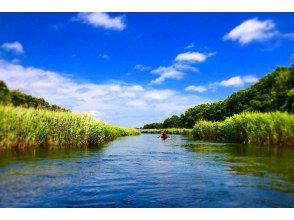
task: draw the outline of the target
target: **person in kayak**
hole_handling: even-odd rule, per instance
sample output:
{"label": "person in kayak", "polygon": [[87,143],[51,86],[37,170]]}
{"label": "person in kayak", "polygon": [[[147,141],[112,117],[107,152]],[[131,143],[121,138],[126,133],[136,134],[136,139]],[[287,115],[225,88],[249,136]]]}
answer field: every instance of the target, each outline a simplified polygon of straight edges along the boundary
{"label": "person in kayak", "polygon": [[169,137],[166,130],[164,130],[161,134],[161,136],[159,136],[163,139],[165,139],[169,138]]}

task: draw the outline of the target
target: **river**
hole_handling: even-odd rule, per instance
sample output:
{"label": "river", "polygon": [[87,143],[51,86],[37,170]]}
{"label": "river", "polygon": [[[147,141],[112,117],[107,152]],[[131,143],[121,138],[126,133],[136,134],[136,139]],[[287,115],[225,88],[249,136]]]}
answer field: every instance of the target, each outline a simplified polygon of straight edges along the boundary
{"label": "river", "polygon": [[181,135],[172,135],[165,142],[153,134],[143,134],[139,136],[123,137],[102,146],[76,150],[70,149],[60,149],[50,150],[46,149],[26,150],[7,150],[0,153],[0,207],[294,207],[294,149],[281,147],[269,147],[218,143],[198,142]]}

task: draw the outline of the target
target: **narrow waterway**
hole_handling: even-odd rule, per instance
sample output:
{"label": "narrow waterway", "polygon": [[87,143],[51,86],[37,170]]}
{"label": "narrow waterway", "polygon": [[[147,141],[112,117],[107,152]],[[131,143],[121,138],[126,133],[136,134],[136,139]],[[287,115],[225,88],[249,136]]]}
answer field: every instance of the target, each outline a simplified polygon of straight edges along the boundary
{"label": "narrow waterway", "polygon": [[137,136],[120,138],[101,147],[79,150],[49,150],[41,149],[26,151],[8,151],[0,152],[0,207],[294,207],[294,148],[255,146],[248,146],[231,144],[196,142],[183,135],[172,135],[165,142],[153,134],[144,134]]}

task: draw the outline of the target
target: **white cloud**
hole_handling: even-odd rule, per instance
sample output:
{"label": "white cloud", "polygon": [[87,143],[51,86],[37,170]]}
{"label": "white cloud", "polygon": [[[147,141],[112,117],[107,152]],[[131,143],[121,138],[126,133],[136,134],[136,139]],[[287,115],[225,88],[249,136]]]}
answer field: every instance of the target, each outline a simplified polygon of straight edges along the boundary
{"label": "white cloud", "polygon": [[[152,70],[151,71],[150,73],[159,75],[160,76],[150,82],[152,84],[157,84],[157,85],[162,83],[167,79],[174,79],[181,80],[187,72],[198,72],[198,69],[195,67],[191,65],[196,62],[203,62],[209,57],[214,55],[216,53],[207,53],[191,52],[188,52],[184,53],[178,54],[174,61],[172,65],[168,66],[160,66]],[[141,66],[137,67],[141,69]]]}
{"label": "white cloud", "polygon": [[244,82],[245,83],[254,83],[258,81],[258,78],[254,76],[249,75],[247,76],[242,77],[242,79]]}
{"label": "white cloud", "polygon": [[179,80],[183,79],[183,78],[185,74],[184,70],[190,71],[195,72],[197,71],[197,69],[192,67],[186,67],[185,69],[177,68],[177,66],[176,65],[172,65],[170,66],[166,66],[168,67],[161,66],[151,71],[151,73],[159,75],[160,76],[150,82],[151,86],[153,84],[157,85],[162,84],[165,80],[170,79],[175,79]]}
{"label": "white cloud", "polygon": [[138,92],[140,91],[144,91],[144,88],[142,86],[138,85],[133,85],[135,86],[131,86],[131,90]]}
{"label": "white cloud", "polygon": [[244,84],[240,76],[234,76],[236,77],[232,77],[226,80],[222,80],[220,83],[220,85],[227,87],[230,86],[238,87],[243,85]]}
{"label": "white cloud", "polygon": [[253,76],[247,75],[249,76],[242,76],[244,77],[236,76],[232,77],[226,80],[222,80],[222,81],[218,83],[213,83],[216,85],[220,85],[226,87],[232,86],[234,87],[238,87],[242,86],[247,83],[253,83],[257,81],[259,79]]}
{"label": "white cloud", "polygon": [[190,91],[199,92],[201,93],[206,91],[208,89],[204,86],[195,86],[191,85],[193,86],[189,86],[185,88],[186,91]]}
{"label": "white cloud", "polygon": [[147,105],[147,103],[145,101],[141,100],[132,100],[127,103],[127,104],[131,106],[138,107],[146,107]]}
{"label": "white cloud", "polygon": [[182,79],[184,74],[183,72],[176,69],[175,67],[171,66],[167,67],[161,66],[151,71],[151,73],[159,75],[159,77],[154,80],[151,81],[151,84],[159,84],[163,83],[166,79]]}
{"label": "white cloud", "polygon": [[113,30],[121,31],[125,29],[126,28],[126,24],[124,22],[124,18],[123,16],[111,17],[106,13],[99,12],[87,13],[83,13],[85,12],[81,13],[77,13],[79,14],[72,19],[75,20],[80,21],[82,22],[95,27],[102,27],[106,29]]}
{"label": "white cloud", "polygon": [[174,63],[172,66],[177,69],[181,71],[185,71],[198,72],[198,69],[197,68],[187,64],[179,63]]}
{"label": "white cloud", "polygon": [[192,62],[190,63],[199,62],[203,62],[209,57],[214,55],[216,53],[208,53],[192,52],[187,52],[179,54],[178,54],[175,59],[175,61],[186,62]]}
{"label": "white cloud", "polygon": [[115,92],[120,92],[122,88],[121,87],[120,85],[110,85],[109,88],[110,91]]}
{"label": "white cloud", "polygon": [[98,84],[90,83],[78,83],[61,73],[49,71],[33,67],[26,67],[22,65],[6,61],[0,59],[0,79],[5,81],[10,89],[19,89],[34,96],[41,97],[47,100],[52,104],[57,104],[65,107],[77,112],[85,112],[110,123],[125,126],[136,127],[156,121],[162,121],[169,116],[182,113],[189,108],[201,103],[210,102],[210,100],[202,98],[198,96],[190,94],[184,94],[173,90],[165,89],[154,89],[137,84],[117,83]]}
{"label": "white cloud", "polygon": [[258,78],[252,75],[246,75],[244,76],[234,76],[229,78],[229,79],[213,82],[205,86],[189,86],[184,89],[187,91],[189,91],[202,92],[210,90],[215,91],[216,88],[221,86],[222,87],[240,87],[244,86],[248,84],[252,84],[258,81]]}
{"label": "white cloud", "polygon": [[245,21],[233,29],[227,34],[225,35],[223,39],[226,40],[231,40],[236,41],[243,45],[247,44],[254,41],[265,41],[270,39],[278,35],[280,33],[279,32],[276,28],[276,24],[271,20],[266,20],[262,21],[257,19],[258,18],[254,18]]}
{"label": "white cloud", "polygon": [[171,90],[166,89],[164,90],[153,90],[147,91],[144,95],[145,98],[155,100],[165,100],[171,98],[174,94],[175,96],[175,92]]}
{"label": "white cloud", "polygon": [[23,47],[21,43],[17,41],[13,42],[7,42],[2,44],[2,49],[4,50],[18,54],[23,54],[24,52],[24,51]]}

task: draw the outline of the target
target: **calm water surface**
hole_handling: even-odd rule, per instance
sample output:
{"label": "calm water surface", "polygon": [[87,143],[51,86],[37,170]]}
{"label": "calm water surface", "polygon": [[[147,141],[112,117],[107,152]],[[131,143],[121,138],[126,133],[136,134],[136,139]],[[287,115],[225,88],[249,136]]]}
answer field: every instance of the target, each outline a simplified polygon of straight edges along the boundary
{"label": "calm water surface", "polygon": [[98,148],[79,150],[55,150],[7,151],[0,153],[0,207],[294,207],[294,152],[293,148],[246,146],[241,145],[197,142],[180,135],[171,135],[170,139],[163,141],[153,134],[142,134],[141,136],[129,137],[124,137]]}

